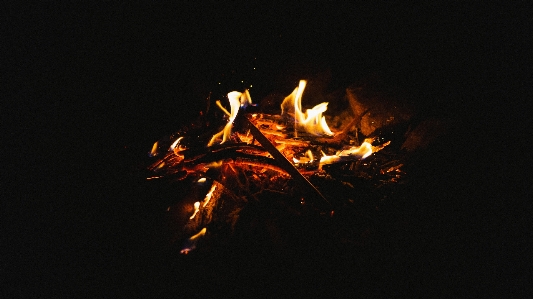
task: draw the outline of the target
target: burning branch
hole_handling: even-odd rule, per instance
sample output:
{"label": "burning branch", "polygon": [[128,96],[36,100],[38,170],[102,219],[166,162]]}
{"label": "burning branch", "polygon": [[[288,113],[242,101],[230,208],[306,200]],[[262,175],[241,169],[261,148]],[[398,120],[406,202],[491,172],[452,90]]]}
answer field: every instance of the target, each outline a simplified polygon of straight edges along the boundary
{"label": "burning branch", "polygon": [[[245,107],[252,102],[248,92],[230,92],[227,96],[231,109],[227,110],[219,100],[215,103],[225,114],[226,123],[222,126],[214,128],[214,132],[202,132],[189,139],[180,132],[167,139],[155,143],[148,156],[158,159],[147,168],[151,171],[148,180],[165,178],[165,181],[191,182],[191,189],[179,203],[181,234],[173,239],[185,241],[181,251],[185,254],[194,249],[206,233],[207,226],[212,236],[222,231],[232,231],[242,209],[248,208],[248,201],[260,203],[264,200],[275,200],[283,206],[295,207],[298,214],[302,213],[299,207],[309,202],[322,212],[342,209],[346,205],[363,200],[359,192],[346,198],[327,197],[335,201],[333,206],[323,194],[337,194],[348,188],[356,189],[363,179],[374,178],[373,184],[380,180],[394,183],[403,173],[400,169],[403,165],[397,160],[390,160],[389,151],[367,158],[389,144],[384,138],[367,138],[362,144],[350,134],[354,127],[360,129],[363,117],[369,118],[370,106],[355,105],[355,96],[347,94],[354,117],[350,120],[348,112],[345,123],[336,125],[341,130],[334,133],[330,130],[323,114],[327,108],[327,103],[322,103],[303,112],[301,101],[306,84],[303,79],[290,95],[286,97],[281,106],[282,115],[256,114],[245,114]],[[206,125],[197,127],[211,129],[206,121]],[[300,197],[303,192],[307,201]],[[342,175],[335,178],[335,172]],[[170,206],[166,211],[171,212]]]}
{"label": "burning branch", "polygon": [[286,157],[281,154],[276,148],[261,132],[245,115],[241,119],[248,127],[253,136],[257,139],[262,146],[278,161],[283,169],[289,173],[296,182],[302,187],[304,192],[306,192],[311,196],[320,201],[318,203],[327,204],[327,206],[331,206],[328,200],[296,169],[292,163],[288,161]]}

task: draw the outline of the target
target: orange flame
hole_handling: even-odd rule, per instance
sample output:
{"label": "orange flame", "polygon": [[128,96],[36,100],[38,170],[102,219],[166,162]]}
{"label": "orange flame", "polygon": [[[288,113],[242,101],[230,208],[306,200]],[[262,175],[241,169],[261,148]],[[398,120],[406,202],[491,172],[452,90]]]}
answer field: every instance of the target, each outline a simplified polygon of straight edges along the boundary
{"label": "orange flame", "polygon": [[340,151],[337,156],[354,156],[362,158],[360,159],[365,159],[373,153],[373,149],[371,144],[369,142],[365,141],[359,146],[354,146],[348,149]]}
{"label": "orange flame", "polygon": [[305,113],[302,112],[301,103],[301,99],[307,82],[304,80],[300,80],[299,85],[290,95],[285,98],[281,105],[282,114],[286,113],[288,109],[294,107],[295,123],[296,127],[314,135],[327,135],[331,136],[334,135],[329,128],[322,113],[326,111],[328,103],[324,102],[317,105],[311,109],[307,109]]}
{"label": "orange flame", "polygon": [[195,210],[193,214],[190,218],[191,219],[193,219],[199,211],[200,205],[200,201],[199,203],[198,201],[194,203],[194,206]]}
{"label": "orange flame", "polygon": [[217,186],[218,185],[214,184],[213,185],[210,190],[207,194],[204,200],[203,208],[204,207],[209,203],[209,202],[211,198],[214,191],[216,190]]}
{"label": "orange flame", "polygon": [[188,253],[196,248],[197,242],[198,239],[206,234],[206,229],[205,227],[197,233],[186,240],[184,248],[179,252],[182,254],[188,254]]}
{"label": "orange flame", "polygon": [[359,146],[354,146],[344,150],[337,152],[337,154],[329,156],[325,155],[320,159],[320,164],[329,164],[334,163],[338,161],[343,157],[355,157],[360,159],[364,159],[371,155],[371,154],[379,151],[385,147],[390,144],[390,141],[383,144],[379,146],[372,146],[371,139],[367,139]]}
{"label": "orange flame", "polygon": [[206,228],[203,228],[201,231],[196,234],[190,237],[189,240],[195,240],[199,238],[200,237],[204,236],[206,232]]}
{"label": "orange flame", "polygon": [[311,151],[312,150],[307,150],[304,157],[300,157],[299,159],[295,157],[293,157],[294,164],[295,163],[310,163],[314,161],[314,157]]}
{"label": "orange flame", "polygon": [[[233,126],[233,123],[238,113],[240,107],[245,106],[252,103],[250,95],[247,89],[244,93],[233,91],[227,94],[228,99],[230,103],[231,111],[229,114],[229,118],[228,122],[222,131],[214,135],[208,144],[208,146],[212,146],[222,135],[222,141],[219,143],[221,144],[228,140]],[[217,105],[228,115],[228,111],[222,107],[219,101],[217,101]]]}
{"label": "orange flame", "polygon": [[[170,150],[173,151],[174,151],[174,150],[179,144],[179,143],[183,138],[184,137],[179,137],[178,139],[174,141],[170,147]],[[179,150],[182,147],[178,147]]]}
{"label": "orange flame", "polygon": [[153,146],[149,154],[150,158],[151,157],[157,156],[158,152],[157,153],[158,145],[158,141],[156,141],[153,145]]}

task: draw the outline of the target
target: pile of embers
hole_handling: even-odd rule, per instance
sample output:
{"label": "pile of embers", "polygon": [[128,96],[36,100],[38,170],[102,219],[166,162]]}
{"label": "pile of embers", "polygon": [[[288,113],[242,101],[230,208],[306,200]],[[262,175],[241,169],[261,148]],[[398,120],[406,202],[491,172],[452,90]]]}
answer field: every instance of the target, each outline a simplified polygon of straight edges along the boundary
{"label": "pile of embers", "polygon": [[[347,103],[347,108],[333,116],[325,116],[328,103],[322,103],[303,112],[301,102],[306,83],[303,79],[289,96],[279,99],[280,114],[261,113],[261,105],[253,104],[249,92],[230,92],[225,101],[216,101],[217,108],[208,105],[196,122],[155,143],[149,154],[152,160],[146,180],[162,182],[175,188],[175,198],[169,199],[166,215],[169,241],[178,246],[181,253],[186,254],[196,248],[219,246],[237,238],[244,243],[250,238],[260,238],[263,244],[285,247],[296,240],[303,223],[309,221],[321,223],[318,227],[330,236],[344,242],[364,244],[373,224],[387,205],[394,206],[404,199],[412,153],[425,147],[443,132],[442,122],[433,120],[415,121],[413,111],[404,103],[384,94],[360,86],[347,88],[345,95],[337,100]],[[229,100],[230,112],[223,104]]]}

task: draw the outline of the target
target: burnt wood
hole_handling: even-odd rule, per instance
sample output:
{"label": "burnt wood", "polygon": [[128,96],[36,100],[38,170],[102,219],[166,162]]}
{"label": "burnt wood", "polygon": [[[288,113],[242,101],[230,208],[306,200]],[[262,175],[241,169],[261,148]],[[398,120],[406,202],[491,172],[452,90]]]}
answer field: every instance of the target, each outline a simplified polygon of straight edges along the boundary
{"label": "burnt wood", "polygon": [[330,202],[321,194],[319,190],[302,175],[284,155],[279,152],[276,148],[261,132],[247,117],[240,113],[240,120],[249,128],[251,133],[256,139],[278,162],[283,169],[302,187],[302,191],[312,198],[316,200],[317,204],[321,205],[323,207],[331,208]]}

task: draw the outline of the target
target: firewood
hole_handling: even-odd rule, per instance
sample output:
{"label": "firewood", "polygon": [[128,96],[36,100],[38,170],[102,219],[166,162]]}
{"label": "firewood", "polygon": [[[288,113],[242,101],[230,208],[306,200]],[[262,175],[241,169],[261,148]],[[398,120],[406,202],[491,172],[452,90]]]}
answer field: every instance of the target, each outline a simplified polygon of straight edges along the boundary
{"label": "firewood", "polygon": [[351,108],[356,118],[360,118],[359,128],[365,136],[370,136],[378,129],[385,126],[409,121],[412,116],[412,112],[407,103],[401,101],[384,93],[375,91],[370,87],[350,87],[346,89],[346,96],[349,102]]}

